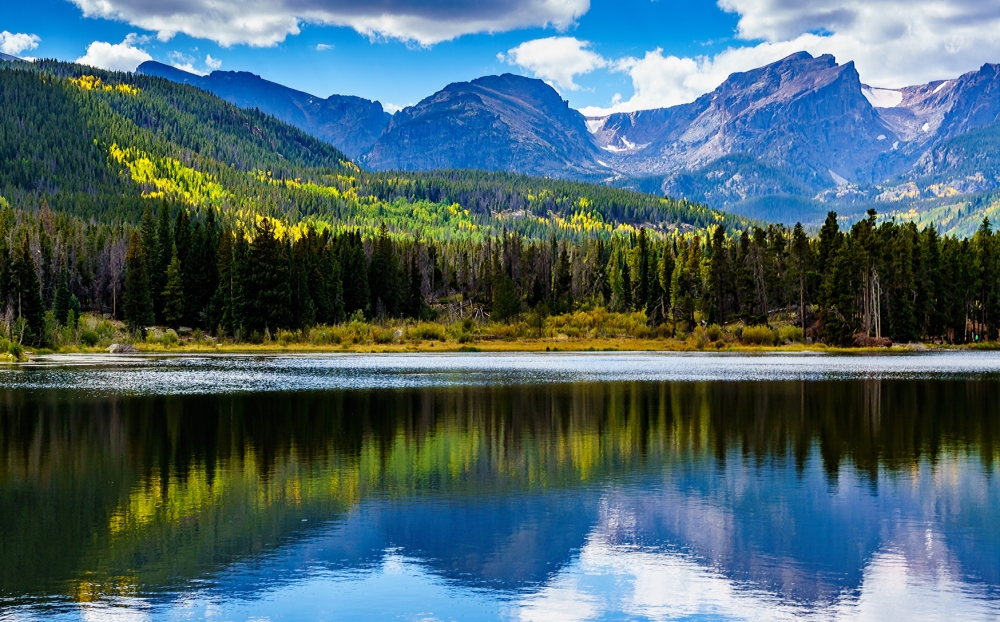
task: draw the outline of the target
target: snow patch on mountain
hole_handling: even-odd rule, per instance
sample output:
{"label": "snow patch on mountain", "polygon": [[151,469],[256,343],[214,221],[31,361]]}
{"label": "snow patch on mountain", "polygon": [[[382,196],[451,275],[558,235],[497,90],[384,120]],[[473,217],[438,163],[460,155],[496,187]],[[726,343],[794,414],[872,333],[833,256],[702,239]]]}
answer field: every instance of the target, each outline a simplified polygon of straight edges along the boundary
{"label": "snow patch on mountain", "polygon": [[879,88],[862,85],[862,93],[874,108],[893,108],[899,106],[903,99],[903,94],[901,90]]}

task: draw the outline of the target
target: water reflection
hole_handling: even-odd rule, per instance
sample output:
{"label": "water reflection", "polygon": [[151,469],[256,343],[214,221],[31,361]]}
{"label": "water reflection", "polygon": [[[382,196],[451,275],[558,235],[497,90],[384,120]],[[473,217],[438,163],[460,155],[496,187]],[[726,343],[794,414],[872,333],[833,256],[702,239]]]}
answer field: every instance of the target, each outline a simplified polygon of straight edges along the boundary
{"label": "water reflection", "polygon": [[1000,379],[739,382],[576,383],[214,395],[84,395],[73,389],[12,388],[0,394],[0,613],[17,618],[125,614],[148,618],[362,617],[546,619],[720,617],[755,618],[949,617],[956,612],[990,619],[1000,614],[1000,489],[998,482]]}

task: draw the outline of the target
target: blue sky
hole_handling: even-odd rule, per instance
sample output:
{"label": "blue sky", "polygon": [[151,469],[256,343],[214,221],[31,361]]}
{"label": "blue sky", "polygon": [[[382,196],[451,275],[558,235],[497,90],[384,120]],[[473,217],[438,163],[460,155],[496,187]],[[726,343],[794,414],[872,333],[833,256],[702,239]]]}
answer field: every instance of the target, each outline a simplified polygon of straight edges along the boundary
{"label": "blue sky", "polygon": [[878,86],[892,87],[954,77],[1000,57],[1000,0],[801,0],[790,7],[784,0],[616,0],[154,0],[34,0],[30,2],[7,2],[0,20],[0,50],[24,56],[77,60],[108,68],[130,69],[147,57],[196,71],[245,70],[316,95],[354,94],[397,106],[415,103],[450,82],[508,71],[546,79],[575,107],[596,114],[609,110],[632,110],[684,103],[717,86],[731,72],[749,69],[801,50],[835,54],[841,62],[856,60],[863,79]]}

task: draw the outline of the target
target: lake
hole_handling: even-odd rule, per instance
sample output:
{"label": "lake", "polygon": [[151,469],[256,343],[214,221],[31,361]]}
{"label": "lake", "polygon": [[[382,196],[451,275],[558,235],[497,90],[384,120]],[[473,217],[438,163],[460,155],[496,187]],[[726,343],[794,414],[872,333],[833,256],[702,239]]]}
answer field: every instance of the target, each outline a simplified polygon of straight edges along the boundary
{"label": "lake", "polygon": [[957,352],[884,355],[509,354],[169,357],[53,356],[0,372],[0,620],[628,620],[937,619],[996,620],[1000,615],[1000,354]]}

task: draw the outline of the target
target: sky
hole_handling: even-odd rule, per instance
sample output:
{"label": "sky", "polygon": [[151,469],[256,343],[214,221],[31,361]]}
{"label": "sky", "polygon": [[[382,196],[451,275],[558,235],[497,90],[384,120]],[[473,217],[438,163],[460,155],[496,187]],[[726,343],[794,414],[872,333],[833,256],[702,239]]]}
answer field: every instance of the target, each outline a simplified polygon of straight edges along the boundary
{"label": "sky", "polygon": [[23,1],[5,0],[0,16],[0,52],[27,58],[54,58],[128,72],[150,58],[197,73],[225,70],[249,71],[268,79],[321,97],[337,94],[356,95],[381,102],[390,112],[417,102],[450,83],[506,72],[536,77],[550,83],[571,105],[589,115],[664,107],[689,102],[718,86],[732,72],[749,70],[802,50],[815,54],[832,53],[840,63],[854,61],[865,83],[890,88],[951,78],[1000,60],[1000,0],[41,0]]}

